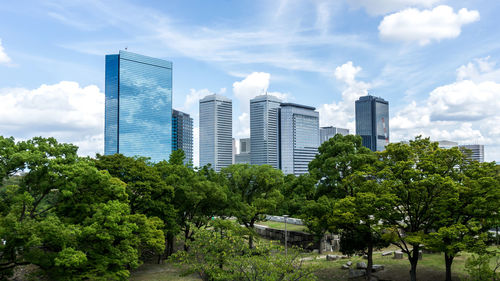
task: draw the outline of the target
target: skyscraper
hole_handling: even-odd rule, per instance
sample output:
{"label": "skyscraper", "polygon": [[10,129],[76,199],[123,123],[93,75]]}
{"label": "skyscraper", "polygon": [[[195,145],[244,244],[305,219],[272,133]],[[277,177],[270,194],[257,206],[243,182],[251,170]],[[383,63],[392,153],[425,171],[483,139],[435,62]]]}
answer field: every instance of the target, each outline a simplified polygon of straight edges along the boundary
{"label": "skyscraper", "polygon": [[362,145],[374,151],[382,151],[389,142],[389,103],[382,98],[369,95],[358,98],[360,99],[355,102],[355,108],[356,134],[362,136]]}
{"label": "skyscraper", "polygon": [[199,105],[199,113],[200,119],[199,123],[200,137],[200,167],[209,164],[217,171],[232,164],[232,100],[223,96],[214,94],[207,96],[200,100]]}
{"label": "skyscraper", "polygon": [[484,145],[478,144],[470,144],[468,145],[460,145],[459,148],[472,160],[474,160],[480,162],[484,162]]}
{"label": "skyscraper", "polygon": [[[319,141],[319,113],[312,107],[290,103],[282,103],[280,113],[280,141],[281,169],[284,174],[291,174],[300,175],[308,172],[308,164],[314,158],[318,151]],[[254,153],[252,149],[252,154]]]}
{"label": "skyscraper", "polygon": [[329,127],[321,127],[320,130],[320,145],[331,138],[333,138],[336,134],[340,134],[345,136],[349,134],[349,129],[339,128],[331,126],[327,126]]}
{"label": "skyscraper", "polygon": [[250,145],[251,139],[249,138],[243,138],[239,140],[239,153],[235,155],[235,164],[241,164],[245,163],[250,164],[251,160],[251,154]]}
{"label": "skyscraper", "polygon": [[185,163],[193,163],[193,118],[191,118],[189,114],[179,111],[173,109],[172,118],[172,151],[179,150],[183,150],[185,154]]}
{"label": "skyscraper", "polygon": [[277,169],[279,166],[279,112],[281,100],[271,95],[259,95],[250,101],[250,140],[251,152],[250,156],[252,165],[260,165],[267,164],[272,166]]}
{"label": "skyscraper", "polygon": [[172,62],[119,50],[119,54],[106,55],[105,78],[105,130],[104,134],[105,150],[105,155],[119,153],[129,156],[142,156],[149,157],[155,162],[168,159],[171,152],[172,130]]}

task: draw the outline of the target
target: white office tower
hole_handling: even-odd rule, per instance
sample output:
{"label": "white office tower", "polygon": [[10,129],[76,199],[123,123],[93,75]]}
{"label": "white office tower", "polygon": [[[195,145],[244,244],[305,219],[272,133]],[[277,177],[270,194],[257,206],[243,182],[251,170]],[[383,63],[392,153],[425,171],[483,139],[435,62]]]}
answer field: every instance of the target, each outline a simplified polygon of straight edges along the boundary
{"label": "white office tower", "polygon": [[320,130],[320,145],[325,142],[332,138],[337,134],[341,134],[341,135],[345,136],[349,134],[349,129],[333,127],[334,126],[330,126],[326,127],[321,127]]}
{"label": "white office tower", "polygon": [[267,164],[277,169],[279,168],[279,111],[281,100],[271,95],[259,95],[250,101],[250,147],[251,152],[250,157],[252,165],[260,165]]}
{"label": "white office tower", "polygon": [[229,98],[219,95],[214,94],[205,97],[199,101],[199,139],[200,167],[210,163],[215,170],[219,171],[223,168],[231,165],[233,160],[232,125],[232,102]]}
{"label": "white office tower", "polygon": [[319,142],[319,113],[312,107],[290,103],[282,103],[280,112],[281,126],[281,169],[284,174],[291,174],[300,175],[308,172],[308,165],[318,152]]}

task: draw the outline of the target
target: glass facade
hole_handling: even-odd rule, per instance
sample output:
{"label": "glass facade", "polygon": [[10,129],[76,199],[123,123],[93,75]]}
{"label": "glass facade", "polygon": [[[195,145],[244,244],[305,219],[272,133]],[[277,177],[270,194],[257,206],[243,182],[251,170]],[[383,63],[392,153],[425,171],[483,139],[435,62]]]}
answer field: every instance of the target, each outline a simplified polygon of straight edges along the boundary
{"label": "glass facade", "polygon": [[363,145],[373,151],[382,151],[389,142],[389,106],[388,102],[381,98],[368,95],[369,96],[364,96],[355,102],[356,122],[356,134],[361,136]]}
{"label": "glass facade", "polygon": [[320,145],[325,142],[332,138],[337,134],[340,134],[345,136],[349,134],[349,129],[339,128],[331,126],[327,127],[321,127],[320,130]]}
{"label": "glass facade", "polygon": [[172,151],[179,150],[183,150],[185,154],[185,164],[192,163],[193,159],[193,120],[189,114],[175,110],[173,110],[172,119]]}
{"label": "glass facade", "polygon": [[233,160],[232,118],[232,101],[224,96],[212,94],[201,99],[199,104],[200,116],[199,121],[200,139],[199,143],[200,147],[200,166],[211,164],[213,169],[217,171],[232,164]]}
{"label": "glass facade", "polygon": [[281,102],[278,98],[268,95],[262,95],[250,100],[250,129],[251,157],[250,155],[252,165],[259,165],[267,164],[279,169],[279,118],[278,113]]}
{"label": "glass facade", "polygon": [[319,114],[314,107],[305,106],[291,103],[282,103],[280,111],[280,123],[281,163],[281,169],[284,174],[289,174],[300,175],[308,172],[308,165],[318,152],[320,132],[319,127]]}
{"label": "glass facade", "polygon": [[172,149],[172,63],[164,60],[144,56],[124,51],[120,51],[118,55],[106,55],[106,91],[105,154],[121,153],[127,156],[141,156],[148,157],[154,162],[168,159]]}

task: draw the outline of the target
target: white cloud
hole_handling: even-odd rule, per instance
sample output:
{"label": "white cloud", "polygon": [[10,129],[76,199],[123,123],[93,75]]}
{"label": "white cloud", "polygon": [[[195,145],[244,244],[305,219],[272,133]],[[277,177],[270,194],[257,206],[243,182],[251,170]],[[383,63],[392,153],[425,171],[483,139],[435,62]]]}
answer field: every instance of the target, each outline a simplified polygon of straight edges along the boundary
{"label": "white cloud", "polygon": [[213,94],[207,89],[196,90],[194,89],[190,89],[190,93],[186,96],[184,104],[181,110],[185,110],[186,111],[192,108],[194,104],[198,105],[199,100],[208,95]]}
{"label": "white cloud", "polygon": [[440,2],[443,2],[443,0],[375,0],[348,0],[349,5],[350,5],[354,8],[359,8],[363,7],[369,15],[381,15],[407,8],[411,7],[415,7],[430,8],[434,5]]}
{"label": "white cloud", "polygon": [[271,76],[269,73],[261,72],[253,72],[242,80],[233,83],[233,93],[238,101],[240,114],[234,127],[236,129],[235,136],[239,138],[248,137],[250,133],[249,122],[249,115],[250,99],[266,93],[275,96],[284,101],[288,100],[290,95],[288,93],[272,92],[268,92]]}
{"label": "white cloud", "polygon": [[360,96],[367,95],[370,84],[361,81],[357,81],[356,77],[362,68],[358,66],[354,66],[352,62],[348,61],[342,65],[337,67],[334,74],[337,80],[344,84],[344,88],[342,92],[342,100],[338,102],[334,102],[330,104],[324,104],[319,107],[318,110],[320,114],[320,126],[332,126],[349,129],[351,133],[355,133],[354,128],[354,103]]}
{"label": "white cloud", "polygon": [[94,85],[82,87],[76,82],[63,81],[53,85],[41,85],[38,89],[8,88],[0,89],[0,131],[5,136],[13,136],[17,139],[27,139],[35,136],[54,137],[61,142],[68,142],[79,145],[79,155],[93,155],[97,152],[103,153],[104,94]]}
{"label": "white cloud", "polygon": [[464,8],[455,13],[451,7],[445,5],[441,5],[431,10],[420,10],[413,8],[406,9],[401,11],[384,17],[378,28],[381,36],[384,39],[402,41],[417,41],[421,45],[425,45],[434,40],[438,41],[444,39],[456,38],[460,35],[462,26],[479,20],[479,12],[475,10],[470,11]]}
{"label": "white cloud", "polygon": [[429,136],[434,141],[446,139],[464,144],[477,143],[485,145],[485,157],[487,161],[500,160],[500,146],[498,142],[500,135],[500,114],[500,82],[487,80],[494,73],[498,73],[499,69],[494,69],[494,63],[490,62],[488,58],[483,58],[457,68],[457,81],[450,84],[438,87],[429,93],[429,97],[420,103],[414,101],[394,115],[390,121],[391,141],[395,141],[411,139],[417,135]]}
{"label": "white cloud", "polygon": [[9,64],[11,62],[11,58],[6,53],[2,44],[2,40],[0,38],[0,64]]}

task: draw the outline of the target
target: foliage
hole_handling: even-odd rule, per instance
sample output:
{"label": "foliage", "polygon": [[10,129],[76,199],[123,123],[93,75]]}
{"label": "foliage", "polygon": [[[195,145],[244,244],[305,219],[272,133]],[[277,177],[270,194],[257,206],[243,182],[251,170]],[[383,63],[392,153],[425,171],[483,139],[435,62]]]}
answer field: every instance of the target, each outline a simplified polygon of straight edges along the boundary
{"label": "foliage", "polygon": [[[273,168],[268,165],[260,165],[236,164],[225,168],[221,172],[225,179],[229,190],[229,194],[228,198],[231,205],[231,214],[237,218],[238,222],[244,225],[249,229],[253,229],[254,222],[265,220],[265,214],[273,214],[283,197],[280,192],[284,181],[282,172]],[[252,247],[252,239],[253,235],[250,235],[249,240],[250,247]]]}
{"label": "foliage", "polygon": [[[485,250],[479,253],[474,255],[467,259],[465,267],[469,275],[468,280],[473,281],[494,280],[500,280],[500,250],[497,248],[491,251],[487,251]],[[491,261],[493,261],[493,266],[491,266]]]}
{"label": "foliage", "polygon": [[248,230],[230,221],[214,220],[209,227],[195,231],[194,240],[188,242],[191,250],[177,253],[172,258],[190,267],[186,274],[197,272],[203,280],[315,280],[313,273],[313,268],[302,268],[302,262],[298,259],[299,255],[297,251],[290,251],[288,256],[283,255],[283,248],[274,244],[264,243],[258,243],[251,249],[244,241],[244,236],[249,234]]}
{"label": "foliage", "polygon": [[105,172],[97,170],[91,161],[76,156],[77,147],[69,144],[61,144],[52,138],[45,139],[39,137],[17,143],[0,137],[0,153],[2,176],[6,177],[16,174],[23,174],[15,185],[4,186],[0,188],[0,195],[10,204],[0,205],[0,276],[8,276],[15,267],[26,264],[36,264],[52,278],[78,280],[88,279],[97,280],[126,280],[130,269],[138,266],[141,245],[157,250],[163,250],[163,243],[158,243],[158,237],[163,238],[157,227],[162,227],[162,223],[141,215],[131,215],[128,198],[124,183]]}

